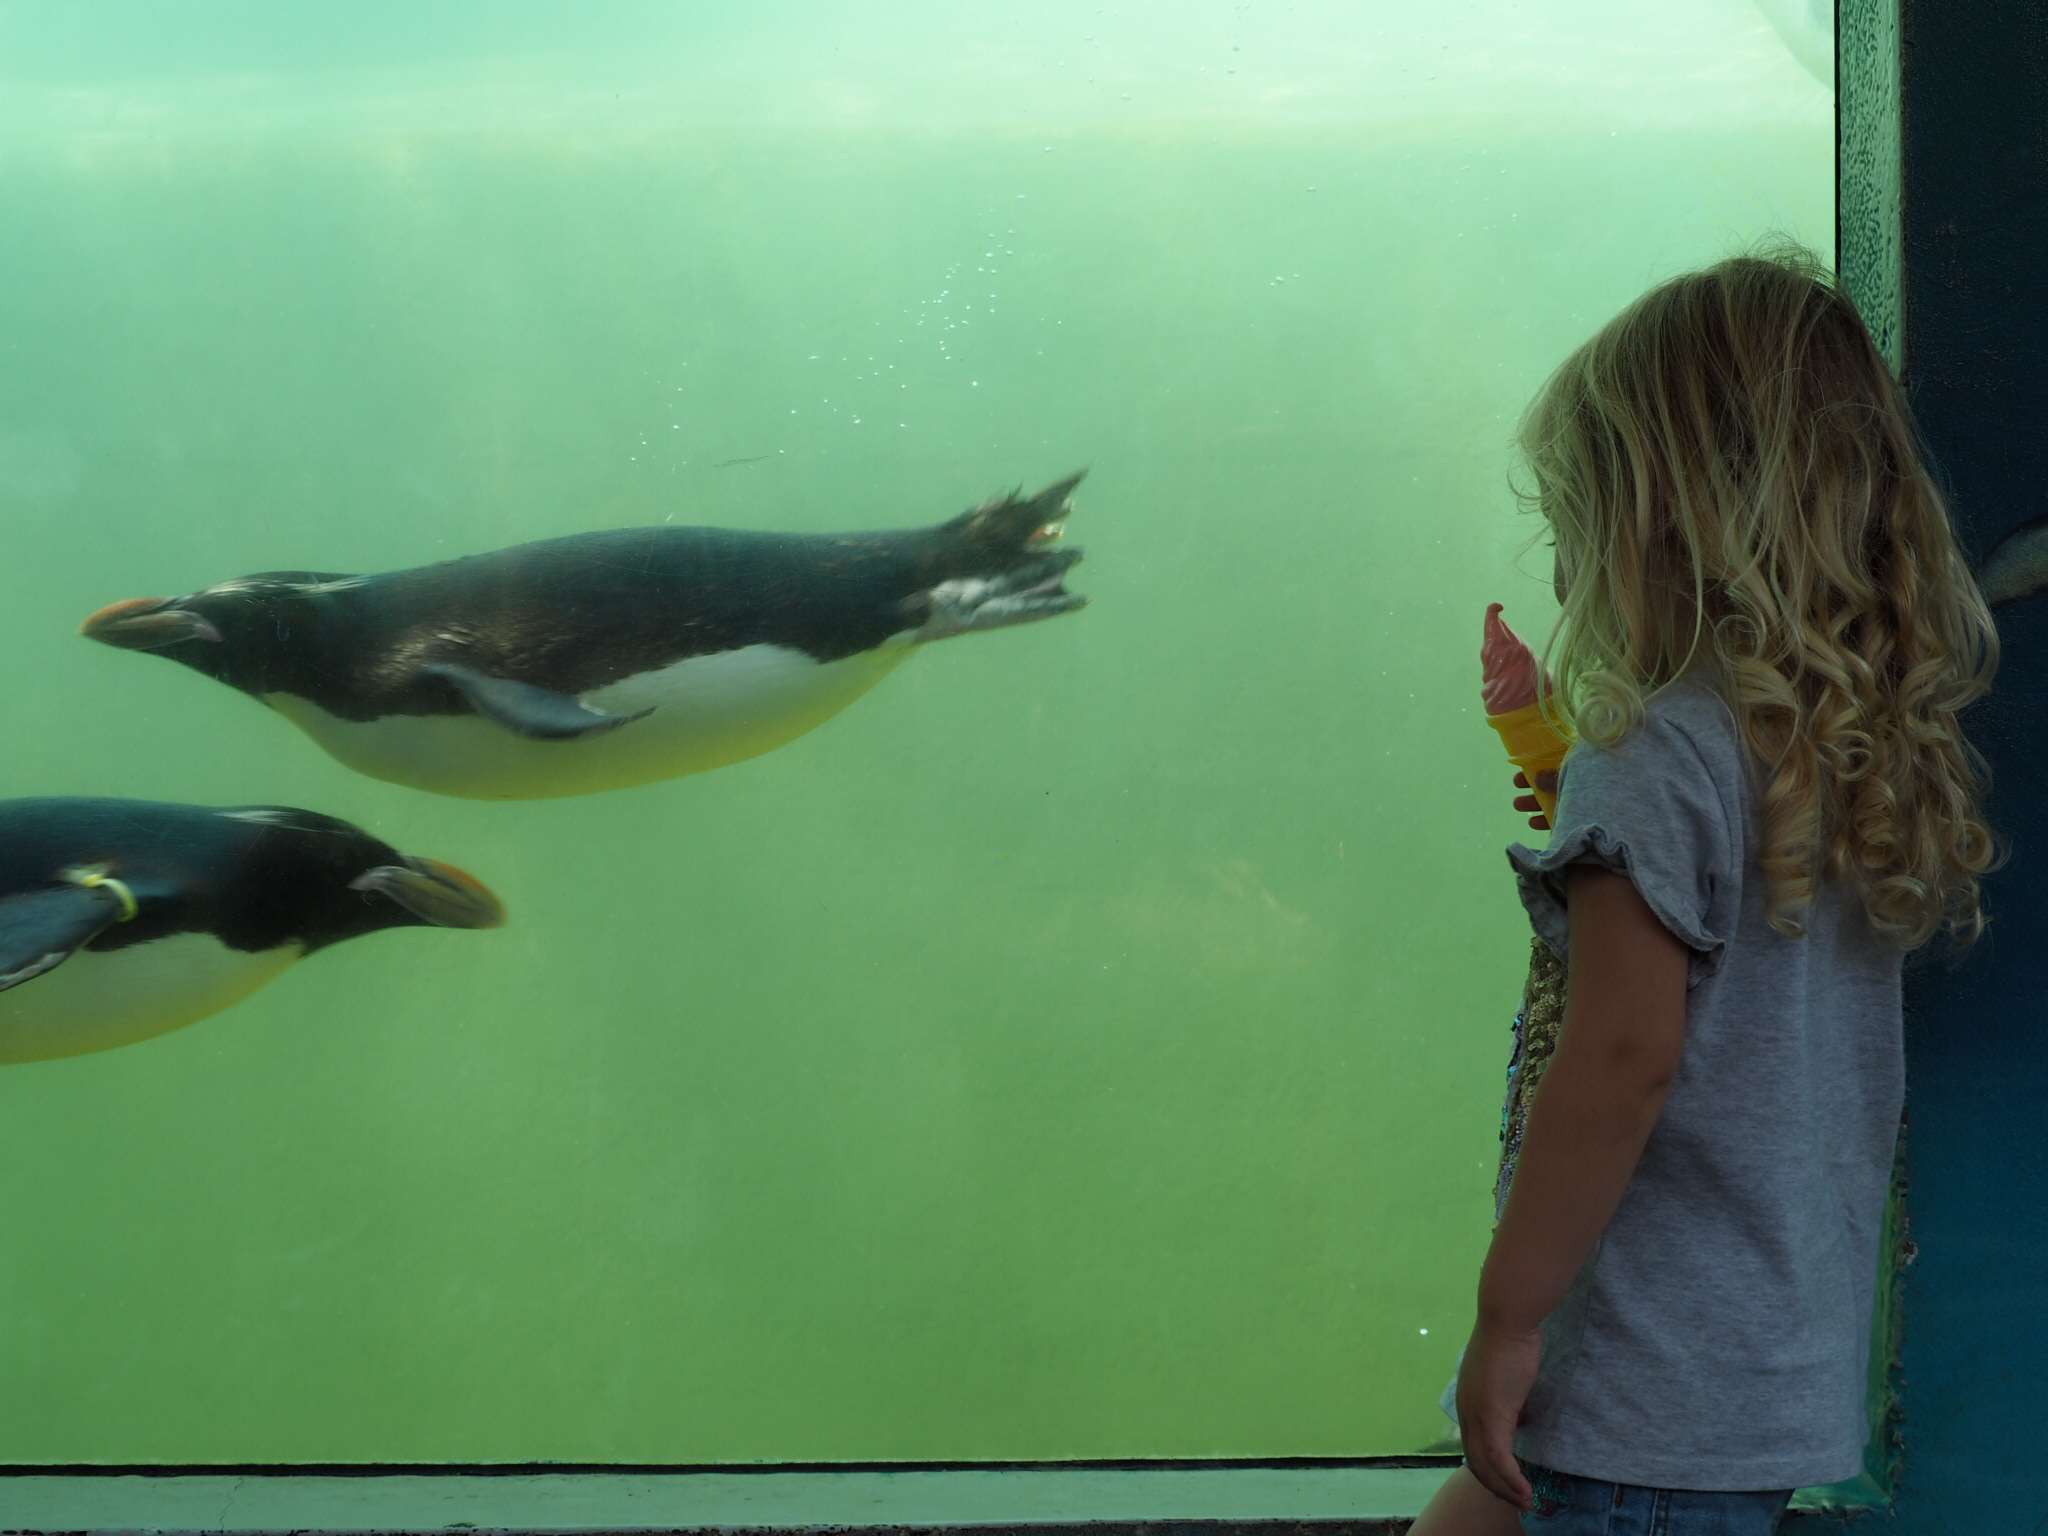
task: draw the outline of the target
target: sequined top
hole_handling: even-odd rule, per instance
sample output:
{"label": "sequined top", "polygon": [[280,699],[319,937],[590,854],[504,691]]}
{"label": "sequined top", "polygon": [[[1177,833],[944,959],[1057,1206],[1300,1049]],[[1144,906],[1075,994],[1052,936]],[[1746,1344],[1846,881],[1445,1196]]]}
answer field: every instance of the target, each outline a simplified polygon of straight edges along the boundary
{"label": "sequined top", "polygon": [[1500,1133],[1502,1149],[1495,1190],[1496,1221],[1503,1212],[1520,1151],[1528,1110],[1555,1049],[1565,1005],[1565,964],[1544,940],[1532,939],[1530,964],[1521,1005],[1511,1025],[1513,1040]]}

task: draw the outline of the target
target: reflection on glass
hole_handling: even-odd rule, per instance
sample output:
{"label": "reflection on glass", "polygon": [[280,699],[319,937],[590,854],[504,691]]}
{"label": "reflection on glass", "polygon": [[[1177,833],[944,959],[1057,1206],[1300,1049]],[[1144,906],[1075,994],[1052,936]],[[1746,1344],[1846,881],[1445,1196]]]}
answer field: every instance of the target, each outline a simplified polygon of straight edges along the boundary
{"label": "reflection on glass", "polygon": [[[1397,1454],[1430,1444],[1488,1224],[1501,1070],[1527,947],[1500,848],[1519,828],[1471,658],[1486,601],[1540,634],[1550,576],[1505,488],[1508,434],[1548,367],[1650,281],[1775,228],[1826,248],[1831,218],[1831,99],[1762,11],[1738,0],[1563,5],[911,4],[260,6],[241,0],[23,0],[5,18],[0,508],[9,534],[1,793],[309,807],[475,871],[512,914],[502,932],[452,936],[413,927],[320,953],[216,1018],[121,1050],[0,1069],[0,1152],[20,1171],[0,1198],[4,1455],[24,1462],[936,1459]],[[808,535],[922,527],[1087,467],[1076,501],[1088,611],[924,650],[855,707],[751,760],[641,787],[520,804],[453,798],[359,774],[232,687],[76,638],[79,620],[116,601],[189,595],[248,572],[389,573],[541,539],[647,525]]]}

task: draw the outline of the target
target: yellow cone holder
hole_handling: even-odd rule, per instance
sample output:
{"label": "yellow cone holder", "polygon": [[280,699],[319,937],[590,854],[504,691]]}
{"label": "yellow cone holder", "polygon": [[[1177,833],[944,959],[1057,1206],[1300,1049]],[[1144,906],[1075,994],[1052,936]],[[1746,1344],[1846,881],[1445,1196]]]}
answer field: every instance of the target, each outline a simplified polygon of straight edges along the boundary
{"label": "yellow cone holder", "polygon": [[1506,713],[1486,716],[1487,722],[1501,737],[1508,756],[1528,782],[1543,814],[1555,824],[1557,804],[1555,794],[1536,787],[1539,773],[1554,773],[1560,768],[1571,745],[1571,739],[1560,734],[1546,717],[1541,703],[1537,702]]}

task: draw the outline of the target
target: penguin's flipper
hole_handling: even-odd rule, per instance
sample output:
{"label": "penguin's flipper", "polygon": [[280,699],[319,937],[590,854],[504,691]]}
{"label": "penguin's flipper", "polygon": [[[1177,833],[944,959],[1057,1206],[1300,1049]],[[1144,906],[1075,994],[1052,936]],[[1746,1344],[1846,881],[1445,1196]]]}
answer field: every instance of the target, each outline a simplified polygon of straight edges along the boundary
{"label": "penguin's flipper", "polygon": [[0,898],[0,992],[49,972],[123,915],[125,902],[106,887],[76,885],[39,890]]}
{"label": "penguin's flipper", "polygon": [[2048,586],[2048,518],[2037,518],[2020,525],[1999,539],[1984,559],[1976,574],[1982,594],[1989,605],[2000,606],[2030,596]]}
{"label": "penguin's flipper", "polygon": [[518,736],[536,740],[571,740],[611,731],[643,717],[651,710],[623,716],[589,708],[575,697],[515,680],[496,677],[457,664],[437,663],[421,667],[422,674],[445,682],[463,697],[477,713]]}

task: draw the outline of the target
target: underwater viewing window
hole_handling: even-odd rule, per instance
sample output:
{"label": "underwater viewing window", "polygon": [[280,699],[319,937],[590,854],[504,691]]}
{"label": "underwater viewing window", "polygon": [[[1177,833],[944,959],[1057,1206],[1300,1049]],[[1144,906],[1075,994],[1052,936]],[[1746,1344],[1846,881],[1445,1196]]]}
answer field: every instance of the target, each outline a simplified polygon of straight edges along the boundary
{"label": "underwater viewing window", "polygon": [[[1649,283],[1778,232],[1831,254],[1834,159],[1831,40],[1800,0],[1003,3],[254,4],[252,0],[16,0],[0,18],[0,520],[8,559],[0,799],[84,796],[318,812],[371,834],[313,954],[239,949],[170,1015],[184,972],[122,972],[135,1028],[109,1048],[0,1066],[0,1461],[16,1464],[916,1462],[1397,1456],[1446,1444],[1440,1411],[1489,1229],[1503,1069],[1529,941],[1501,848],[1526,832],[1477,692],[1484,605],[1539,636],[1553,613],[1548,559],[1508,489],[1516,415],[1564,354]],[[459,568],[404,587],[352,581],[544,539],[637,527],[816,536],[928,528],[1017,490],[1025,504],[944,539],[582,543],[570,564],[489,566],[525,626],[583,626],[511,684],[446,649],[479,641]],[[344,834],[245,814],[200,853],[216,925],[296,914],[310,880],[251,851]],[[159,897],[57,808],[19,822],[84,850],[64,899],[118,942]],[[0,994],[0,1041],[64,978],[116,973],[92,948]],[[676,590],[722,614],[687,658],[648,628]]]}

